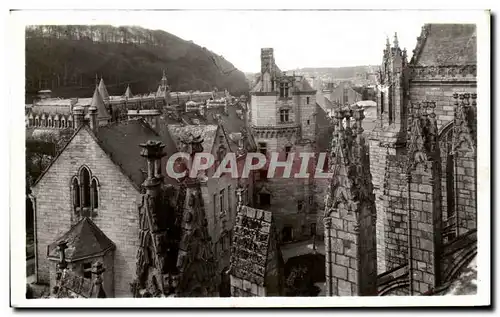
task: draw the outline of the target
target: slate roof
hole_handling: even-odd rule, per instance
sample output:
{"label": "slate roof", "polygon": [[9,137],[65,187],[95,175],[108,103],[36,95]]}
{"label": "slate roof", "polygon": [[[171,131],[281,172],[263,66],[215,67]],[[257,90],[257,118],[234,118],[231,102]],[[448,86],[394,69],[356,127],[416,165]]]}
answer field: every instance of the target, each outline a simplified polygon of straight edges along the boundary
{"label": "slate roof", "polygon": [[474,24],[425,24],[421,36],[423,43],[418,43],[412,63],[421,66],[426,66],[437,65],[441,66],[460,65],[473,65],[477,63],[477,50],[476,27]]}
{"label": "slate roof", "polygon": [[268,211],[253,208],[246,206],[241,206],[236,218],[231,259],[231,274],[236,277],[247,280],[262,286],[264,285],[269,248],[271,243],[272,223],[272,213]]}
{"label": "slate roof", "polygon": [[[109,119],[111,118],[108,112],[105,107],[102,95],[101,94],[97,87],[96,87],[92,98],[91,105],[97,108],[97,115],[98,119]],[[102,84],[102,79],[101,82]]]}
{"label": "slate roof", "polygon": [[[79,133],[82,129],[86,129],[112,161],[116,165],[118,166],[123,174],[129,178],[137,190],[140,190],[142,184],[146,177],[147,160],[140,155],[141,148],[139,144],[145,143],[150,140],[162,141],[165,146],[164,152],[168,154],[162,160],[162,166],[164,166],[168,160],[168,155],[177,152],[176,143],[169,133],[165,133],[160,136],[151,126],[142,119],[131,120],[112,123],[105,126],[101,126],[95,133],[85,124],[78,128],[69,141],[35,182],[33,186],[37,185],[65,149],[71,142],[75,135]],[[166,178],[167,183],[176,181]],[[163,168],[162,173],[167,172]]]}
{"label": "slate roof", "polygon": [[141,149],[138,144],[146,143],[149,140],[162,141],[166,146],[165,151],[170,154],[175,148],[168,148],[169,142],[161,137],[146,123],[140,119],[138,120],[131,120],[115,123],[100,127],[95,134],[101,147],[108,155],[113,162],[121,168],[125,175],[129,177],[132,182],[139,188],[145,179],[145,174],[147,163],[146,159],[139,155]]}
{"label": "slate roof", "polygon": [[104,83],[104,80],[101,78],[98,88],[98,91],[103,99],[106,100],[106,99],[110,99],[110,97],[106,87]]}
{"label": "slate roof", "polygon": [[80,221],[70,228],[68,232],[67,232],[48,247],[48,258],[59,258],[59,252],[57,248],[58,241],[67,241],[68,243],[65,253],[67,261],[76,261],[85,258],[98,255],[115,248],[115,244],[99,229],[91,219],[84,217]]}
{"label": "slate roof", "polygon": [[206,122],[209,124],[218,124],[217,116],[220,116],[224,130],[228,133],[236,133],[241,132],[241,130],[245,125],[244,119],[240,118],[237,112],[237,108],[233,106],[227,106],[227,115],[224,111],[224,107],[213,108],[207,110]]}
{"label": "slate roof", "polygon": [[295,85],[298,89],[300,91],[316,91],[309,83],[305,77],[300,78],[302,79],[296,81]]}
{"label": "slate roof", "polygon": [[202,135],[203,139],[204,140],[202,144],[204,153],[211,153],[217,133],[218,127],[217,125],[184,125],[186,126],[178,125],[169,125],[168,129],[170,133],[176,142],[177,146],[177,150],[181,150],[181,141],[185,135],[190,133],[194,136]]}

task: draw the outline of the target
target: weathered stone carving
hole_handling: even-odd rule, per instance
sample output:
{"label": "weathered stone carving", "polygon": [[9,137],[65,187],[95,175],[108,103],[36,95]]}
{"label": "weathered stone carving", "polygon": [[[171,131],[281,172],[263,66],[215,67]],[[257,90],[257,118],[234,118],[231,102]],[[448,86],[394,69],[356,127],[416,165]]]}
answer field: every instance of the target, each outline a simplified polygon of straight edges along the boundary
{"label": "weathered stone carving", "polygon": [[[435,154],[438,147],[437,138],[437,122],[436,124],[434,109],[436,106],[436,102],[423,102],[421,103],[416,103],[412,105],[412,111],[409,116],[408,151],[408,157],[407,172],[414,170],[416,166],[427,161],[435,161]],[[427,163],[423,165],[427,170]]]}
{"label": "weathered stone carving", "polygon": [[[467,94],[453,94],[455,109],[454,128],[452,146],[452,153],[463,149],[472,153],[474,153],[476,144],[475,145],[474,111],[476,104],[477,94]],[[470,99],[472,99],[472,108],[471,106]]]}
{"label": "weathered stone carving", "polygon": [[452,79],[456,80],[462,78],[470,78],[474,79],[477,75],[477,65],[462,65],[440,66],[416,66],[412,65],[410,68],[410,78],[414,80],[441,80]]}

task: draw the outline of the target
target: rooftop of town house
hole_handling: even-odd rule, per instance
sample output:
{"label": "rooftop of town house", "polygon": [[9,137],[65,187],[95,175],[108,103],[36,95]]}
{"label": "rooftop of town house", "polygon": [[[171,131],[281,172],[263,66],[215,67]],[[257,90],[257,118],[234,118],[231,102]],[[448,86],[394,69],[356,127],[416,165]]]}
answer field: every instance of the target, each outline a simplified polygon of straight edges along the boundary
{"label": "rooftop of town house", "polygon": [[67,261],[73,262],[82,259],[101,255],[116,247],[114,243],[100,230],[90,218],[84,217],[74,225],[62,236],[56,239],[53,243],[48,246],[48,252],[47,257],[55,259],[59,259],[59,255],[58,244],[63,241],[67,241],[67,248],[65,251],[65,257]]}
{"label": "rooftop of town house", "polygon": [[203,143],[202,144],[204,153],[211,153],[212,151],[215,140],[217,134],[218,126],[216,125],[182,125],[179,124],[175,125],[169,125],[168,130],[172,136],[176,141],[177,146],[177,150],[182,150],[183,146],[182,140],[189,135],[196,137],[201,135],[203,139]]}

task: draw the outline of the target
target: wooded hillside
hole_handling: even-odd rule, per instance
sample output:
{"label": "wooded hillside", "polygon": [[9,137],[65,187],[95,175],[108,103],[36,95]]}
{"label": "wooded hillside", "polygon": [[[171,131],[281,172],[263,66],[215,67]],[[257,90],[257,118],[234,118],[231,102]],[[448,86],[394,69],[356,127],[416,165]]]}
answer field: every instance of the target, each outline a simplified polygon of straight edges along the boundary
{"label": "wooded hillside", "polygon": [[201,90],[206,91],[215,88],[222,89],[227,88],[234,96],[248,91],[248,86],[244,74],[223,58],[207,49],[163,31],[146,29],[138,27],[88,26],[31,26],[26,28],[26,102],[40,89],[51,89],[54,96],[67,97],[90,97],[93,91],[96,74],[104,78],[110,95],[122,95],[129,83],[133,93],[144,93],[156,90],[162,74],[162,69],[166,69],[169,82],[173,91]]}

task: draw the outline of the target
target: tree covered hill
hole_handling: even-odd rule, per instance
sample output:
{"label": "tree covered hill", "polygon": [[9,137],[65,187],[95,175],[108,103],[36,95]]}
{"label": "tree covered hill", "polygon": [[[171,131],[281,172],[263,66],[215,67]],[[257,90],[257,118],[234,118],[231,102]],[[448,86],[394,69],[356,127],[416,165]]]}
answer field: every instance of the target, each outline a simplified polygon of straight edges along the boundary
{"label": "tree covered hill", "polygon": [[166,69],[168,80],[173,91],[199,90],[206,91],[214,88],[227,89],[235,96],[247,92],[249,88],[244,74],[221,56],[195,44],[160,30],[150,30],[138,27],[88,26],[69,25],[65,26],[30,26],[26,28],[26,95],[27,103],[40,89],[51,89],[54,96],[67,97],[91,97],[94,88],[96,75],[104,77],[110,95],[122,95],[129,83],[133,93],[144,93],[156,90],[162,74],[162,69]]}

